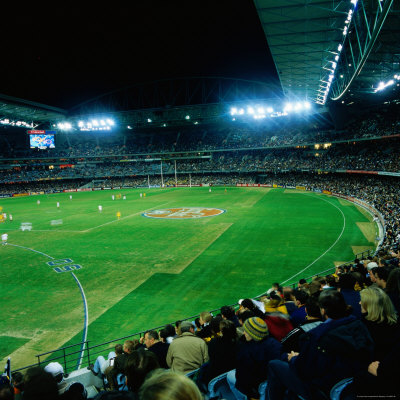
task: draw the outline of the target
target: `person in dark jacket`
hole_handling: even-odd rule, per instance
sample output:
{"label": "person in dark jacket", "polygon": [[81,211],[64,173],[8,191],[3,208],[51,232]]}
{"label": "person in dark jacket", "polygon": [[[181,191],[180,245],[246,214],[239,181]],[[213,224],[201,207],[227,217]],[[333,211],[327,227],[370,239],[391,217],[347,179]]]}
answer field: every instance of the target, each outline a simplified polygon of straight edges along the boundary
{"label": "person in dark jacket", "polygon": [[168,369],[168,366],[166,362],[166,357],[168,352],[169,344],[161,341],[157,332],[152,330],[145,333],[144,338],[144,343],[147,349],[155,354],[158,360],[160,367],[163,368]]}
{"label": "person in dark jacket", "polygon": [[347,304],[352,307],[352,313],[356,318],[361,318],[360,294],[360,292],[354,289],[357,281],[355,277],[350,273],[340,275],[338,285],[339,289],[343,296]]}
{"label": "person in dark jacket", "polygon": [[396,310],[398,315],[400,315],[400,268],[394,268],[389,274],[386,284],[386,288],[385,289],[387,294],[390,298]]}
{"label": "person in dark jacket", "polygon": [[244,324],[244,334],[247,341],[239,346],[236,361],[236,369],[228,373],[227,379],[232,392],[239,398],[244,395],[250,398],[258,397],[258,388],[259,384],[267,379],[267,365],[270,360],[277,360],[281,359],[282,353],[282,346],[277,340],[269,336],[267,324],[261,318],[253,317],[246,320]]}
{"label": "person in dark jacket", "polygon": [[305,321],[306,317],[305,303],[309,296],[309,294],[304,290],[300,289],[296,289],[293,294],[294,296],[296,308],[293,312],[289,314],[290,316],[290,320],[292,323],[293,327],[295,327],[301,324]]}
{"label": "person in dark jacket", "polygon": [[209,363],[204,364],[204,370],[202,376],[202,383],[206,386],[212,378],[236,368],[236,355],[238,347],[238,338],[235,326],[233,322],[229,320],[222,320],[220,323],[220,330],[221,336],[212,339],[208,344]]}
{"label": "person in dark jacket", "polygon": [[399,332],[398,317],[394,307],[389,297],[382,289],[377,286],[373,285],[361,291],[361,308],[363,315],[362,321],[367,328],[375,345],[374,354],[374,360],[380,360],[389,353],[397,340],[399,336]]}
{"label": "person in dark jacket", "polygon": [[316,327],[322,323],[322,318],[320,310],[318,303],[318,299],[314,296],[310,296],[307,300],[305,305],[307,314],[305,322],[292,330],[281,340],[282,345],[285,352],[290,353],[291,351],[298,352],[299,350],[299,344],[303,335]]}
{"label": "person in dark jacket", "polygon": [[287,390],[306,399],[317,400],[328,396],[332,386],[344,378],[353,377],[355,373],[361,369],[365,369],[373,359],[373,342],[367,329],[362,322],[352,315],[349,315],[349,309],[341,292],[330,290],[321,292],[319,299],[319,304],[324,322],[310,331],[300,345],[300,353],[291,352],[288,356],[289,364],[275,359],[270,362],[268,368],[268,375],[267,398],[271,400],[283,400]]}

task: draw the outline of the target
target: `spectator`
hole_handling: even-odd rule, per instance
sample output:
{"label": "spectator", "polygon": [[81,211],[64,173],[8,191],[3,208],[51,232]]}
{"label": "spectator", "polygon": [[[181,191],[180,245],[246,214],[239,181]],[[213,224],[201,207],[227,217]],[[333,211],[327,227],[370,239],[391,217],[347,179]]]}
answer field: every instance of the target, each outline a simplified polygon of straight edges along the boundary
{"label": "spectator", "polygon": [[234,323],[235,327],[239,327],[240,325],[234,309],[230,306],[223,306],[220,311],[223,319],[232,321]]}
{"label": "spectator", "polygon": [[177,336],[176,333],[174,326],[170,324],[169,324],[164,327],[164,328],[160,330],[159,335],[161,341],[165,343],[170,344],[174,338],[175,337]]}
{"label": "spectator", "polygon": [[300,342],[305,333],[316,327],[323,322],[318,302],[318,298],[314,296],[310,296],[307,300],[305,305],[306,313],[306,320],[300,325],[289,332],[281,341],[284,351],[288,353],[292,351],[299,352],[300,348]]}
{"label": "spectator", "polygon": [[307,292],[304,290],[300,289],[296,289],[294,292],[295,304],[297,308],[290,315],[290,319],[294,327],[295,327],[301,324],[305,321],[306,317],[305,303],[309,296]]}
{"label": "spectator", "polygon": [[238,350],[236,364],[236,370],[229,372],[227,377],[229,385],[232,391],[238,399],[245,397],[253,398],[258,397],[258,385],[267,378],[267,371],[266,366],[270,360],[280,359],[282,347],[280,343],[275,339],[269,336],[267,324],[261,319],[257,317],[253,317],[246,320],[243,326],[246,339],[246,343],[242,344]]}
{"label": "spectator", "polygon": [[232,321],[228,320],[220,320],[220,326],[221,336],[213,338],[208,344],[209,362],[205,364],[201,375],[200,383],[206,386],[211,379],[223,373],[236,368],[236,355],[238,343],[238,338],[235,327]]}
{"label": "spectator", "polygon": [[92,371],[94,375],[98,375],[100,373],[105,376],[105,372],[108,367],[112,366],[117,356],[123,354],[123,346],[120,344],[116,344],[114,348],[114,351],[109,352],[107,359],[107,360],[101,355],[97,357],[97,358],[94,365],[92,364],[88,366],[88,369]]}
{"label": "spectator", "polygon": [[293,293],[293,289],[289,286],[285,286],[287,287],[283,287],[283,293],[284,303],[288,312],[289,315],[297,308],[295,304],[295,299]]}
{"label": "spectator", "polygon": [[374,360],[381,360],[390,350],[394,345],[399,336],[399,326],[397,322],[398,318],[393,305],[388,295],[380,288],[376,286],[370,286],[370,287],[361,291],[361,308],[363,315],[363,322],[367,328],[375,344],[374,355]]}
{"label": "spectator", "polygon": [[183,321],[180,325],[181,334],[173,340],[169,347],[166,360],[169,367],[174,371],[185,373],[187,373],[197,369],[208,360],[208,350],[207,345],[204,340],[198,337],[194,333],[194,328],[191,322],[187,321]]}
{"label": "spectator", "polygon": [[5,375],[0,375],[0,399],[3,400],[14,400],[14,390],[13,386],[10,381],[9,377]]}
{"label": "spectator", "polygon": [[168,352],[169,344],[164,343],[160,340],[158,335],[156,331],[150,330],[145,333],[144,338],[144,343],[147,349],[156,355],[160,367],[167,369],[168,367],[166,361],[166,357]]}
{"label": "spectator", "polygon": [[211,330],[210,323],[213,317],[210,312],[202,312],[201,314],[200,312],[199,320],[200,328],[196,331],[196,335],[204,339],[206,338],[210,338],[212,334]]}
{"label": "spectator", "polygon": [[24,376],[24,383],[23,400],[54,400],[59,398],[58,389],[57,384],[52,374],[46,371],[40,367],[32,367],[27,370]]}
{"label": "spectator", "polygon": [[271,291],[268,296],[264,299],[264,309],[265,313],[278,312],[280,312],[284,314],[288,314],[288,310],[287,310],[284,299],[280,296],[275,291]]}
{"label": "spectator", "polygon": [[118,389],[118,383],[117,379],[118,375],[125,375],[125,368],[127,359],[129,354],[131,354],[134,350],[140,346],[139,340],[135,339],[133,340],[126,340],[123,345],[123,353],[117,356],[114,361],[114,365],[109,367],[105,369],[105,375],[109,384],[112,389]]}
{"label": "spectator", "polygon": [[392,348],[390,352],[382,359],[380,361],[376,360],[370,363],[367,368],[355,376],[353,384],[346,388],[346,398],[365,397],[381,397],[396,398],[400,392],[400,383],[399,376],[400,370],[399,366],[400,350],[400,344],[398,341]]}
{"label": "spectator", "polygon": [[255,314],[251,311],[242,309],[244,310],[240,311],[239,309],[237,316],[238,314],[238,321],[240,325],[236,330],[239,339],[243,339],[245,342],[243,323],[249,318],[251,318],[255,316]]}
{"label": "spectator", "polygon": [[291,352],[288,356],[289,363],[277,360],[270,361],[268,368],[268,379],[267,395],[269,400],[279,400],[284,398],[286,390],[308,399],[318,399],[322,397],[318,393],[320,389],[327,397],[333,385],[342,379],[352,376],[361,369],[365,369],[372,360],[373,343],[368,331],[362,322],[349,313],[349,309],[341,293],[336,291],[323,291],[319,297],[319,304],[323,318],[326,321],[308,332],[308,339],[300,344],[300,353]]}
{"label": "spectator", "polygon": [[260,302],[255,303],[252,299],[244,299],[239,301],[240,307],[239,306],[239,311],[246,310],[253,312],[255,316],[259,316],[257,317],[262,318],[264,317],[264,313],[262,309],[260,307],[262,306],[263,308],[263,304],[264,303]]}
{"label": "spectator", "polygon": [[354,289],[356,282],[356,280],[352,273],[348,273],[340,275],[338,285],[338,289],[342,294],[347,304],[352,307],[352,313],[355,317],[360,318],[361,316],[360,295],[360,292]]}
{"label": "spectator", "polygon": [[72,383],[69,383],[65,381],[64,376],[64,372],[63,368],[60,363],[56,362],[52,362],[45,366],[44,370],[52,375],[57,384],[58,388],[58,391],[59,395],[62,395],[68,391]]}
{"label": "spectator", "polygon": [[377,285],[381,288],[385,290],[386,288],[387,281],[389,276],[390,269],[386,267],[378,267],[375,271],[375,278]]}
{"label": "spectator", "polygon": [[397,267],[392,270],[389,274],[386,285],[386,292],[390,298],[396,310],[398,315],[400,315],[400,268]]}
{"label": "spectator", "polygon": [[159,368],[160,366],[156,355],[150,351],[145,351],[141,349],[134,351],[128,355],[125,368],[126,384],[129,390],[130,391],[135,394],[138,394],[139,390],[146,378],[149,373]]}
{"label": "spectator", "polygon": [[145,381],[140,390],[139,395],[139,400],[202,400],[203,398],[199,390],[193,381],[184,375],[170,371],[157,370]]}

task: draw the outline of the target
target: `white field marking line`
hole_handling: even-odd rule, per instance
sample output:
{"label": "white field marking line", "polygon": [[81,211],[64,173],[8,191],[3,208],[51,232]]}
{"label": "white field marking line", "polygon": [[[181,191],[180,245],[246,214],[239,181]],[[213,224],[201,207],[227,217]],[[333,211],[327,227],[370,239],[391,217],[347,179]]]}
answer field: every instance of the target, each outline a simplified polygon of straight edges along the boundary
{"label": "white field marking line", "polygon": [[[81,294],[83,302],[84,314],[84,320],[83,337],[81,349],[81,353],[79,358],[79,362],[77,364],[77,368],[78,370],[81,366],[84,352],[84,343],[87,339],[88,327],[88,309],[86,297],[82,286],[80,282],[76,276],[72,271],[71,274],[75,280],[77,284]],[[44,253],[27,247],[22,246],[9,243],[6,243],[6,245],[12,246],[20,248],[34,252],[45,256],[49,258],[54,260],[55,258]]]}
{"label": "white field marking line", "polygon": [[308,269],[320,259],[334,247],[343,235],[346,225],[346,219],[344,214],[342,210],[334,204],[325,199],[321,197],[316,197],[326,202],[332,206],[339,210],[342,215],[343,219],[343,225],[341,233],[339,235],[333,244],[323,253],[307,266],[305,268],[298,272],[294,275],[281,283],[281,284],[285,284],[287,282],[291,280]]}
{"label": "white field marking line", "polygon": [[54,257],[48,255],[42,252],[35,250],[34,249],[22,246],[9,243],[6,243],[6,245],[11,246],[18,247],[24,249],[29,250],[36,253],[43,255],[51,259],[54,259]]}
{"label": "white field marking line", "polygon": [[88,329],[88,319],[89,321],[88,311],[87,300],[82,286],[80,282],[76,276],[72,271],[71,274],[75,280],[80,290],[83,302],[84,310],[84,328],[83,332],[82,343],[80,351],[80,355],[77,364],[77,368],[75,369],[80,369],[81,367],[84,354],[85,343],[87,339]]}
{"label": "white field marking line", "polygon": [[[325,199],[321,197],[317,197],[317,198],[326,202],[339,210],[342,215],[343,219],[343,225],[341,233],[339,235],[333,244],[323,253],[307,266],[297,273],[291,277],[280,283],[282,285],[291,280],[308,269],[327,253],[335,246],[340,239],[344,232],[346,225],[346,219],[344,214],[341,209],[332,203]],[[266,293],[264,291],[263,293],[255,297],[259,297]],[[304,194],[307,195],[309,194]]]}
{"label": "white field marking line", "polygon": [[137,215],[142,214],[148,211],[162,207],[172,202],[168,202],[150,208],[142,211],[123,217],[118,220],[118,219],[110,221],[105,223],[79,232],[85,233],[103,226],[120,221]]}

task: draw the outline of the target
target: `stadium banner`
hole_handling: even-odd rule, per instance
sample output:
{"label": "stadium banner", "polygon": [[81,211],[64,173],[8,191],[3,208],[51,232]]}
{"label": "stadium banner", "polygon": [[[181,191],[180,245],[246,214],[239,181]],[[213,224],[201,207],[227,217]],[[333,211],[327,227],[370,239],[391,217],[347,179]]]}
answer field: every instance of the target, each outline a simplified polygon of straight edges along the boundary
{"label": "stadium banner", "polygon": [[287,186],[289,185],[285,186],[287,189],[296,189],[296,187],[294,186]]}
{"label": "stadium banner", "polygon": [[305,192],[306,188],[305,186],[296,186],[296,189],[300,190],[304,190]]}
{"label": "stadium banner", "polygon": [[13,195],[11,194],[0,194],[0,198],[6,198],[13,197]]}
{"label": "stadium banner", "polygon": [[314,190],[313,191],[313,192],[318,193],[322,193],[324,192],[320,189],[316,189]]}
{"label": "stadium banner", "polygon": [[71,192],[77,192],[77,189],[65,189],[62,191],[66,193]]}
{"label": "stadium banner", "polygon": [[92,188],[84,188],[80,189],[77,189],[77,192],[81,192],[92,191]]}
{"label": "stadium banner", "polygon": [[16,193],[18,194],[13,194],[12,197],[19,197],[28,196],[31,194],[29,193]]}
{"label": "stadium banner", "polygon": [[322,192],[323,194],[332,195],[332,192],[327,190],[323,190]]}
{"label": "stadium banner", "polygon": [[121,189],[121,187],[119,186],[115,187],[112,187],[112,189]]}
{"label": "stadium banner", "polygon": [[93,191],[99,191],[103,189],[100,187],[96,187],[98,188],[92,188]]}
{"label": "stadium banner", "polygon": [[39,191],[41,192],[30,192],[30,195],[40,195],[45,194],[44,191]]}
{"label": "stadium banner", "polygon": [[112,188],[110,187],[106,187],[102,188],[102,190],[112,190]]}

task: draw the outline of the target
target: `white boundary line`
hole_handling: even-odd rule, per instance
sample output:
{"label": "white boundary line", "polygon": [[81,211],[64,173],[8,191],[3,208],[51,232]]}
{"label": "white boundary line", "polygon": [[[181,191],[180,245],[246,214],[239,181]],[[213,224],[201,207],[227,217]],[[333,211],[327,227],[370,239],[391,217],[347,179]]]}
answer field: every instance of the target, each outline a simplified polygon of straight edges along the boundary
{"label": "white boundary line", "polygon": [[[72,271],[71,274],[76,282],[80,291],[82,298],[83,302],[84,314],[84,319],[83,338],[82,342],[83,342],[80,352],[80,354],[77,365],[77,369],[80,369],[82,362],[84,354],[84,343],[87,339],[88,327],[88,309],[86,297],[82,286],[80,282],[76,276]],[[6,245],[20,248],[34,252],[42,255],[54,260],[55,258],[45,253],[26,247],[10,243],[6,243]]]}
{"label": "white boundary line", "polygon": [[81,367],[84,354],[85,347],[85,343],[87,339],[88,329],[88,323],[89,319],[88,310],[87,300],[82,286],[80,282],[76,276],[72,271],[71,274],[75,280],[78,286],[81,293],[82,298],[84,307],[84,325],[82,341],[82,346],[80,351],[80,355],[76,366],[76,369],[80,369]]}
{"label": "white boundary line", "polygon": [[335,246],[342,236],[346,227],[346,219],[344,214],[342,210],[337,206],[324,198],[320,197],[315,197],[318,198],[324,201],[339,210],[339,211],[342,215],[343,219],[343,225],[341,233],[339,235],[332,245],[323,253],[307,266],[300,271],[295,274],[291,277],[282,282],[281,283],[281,284],[285,284],[287,282],[291,280],[308,269],[320,259],[327,253]]}

